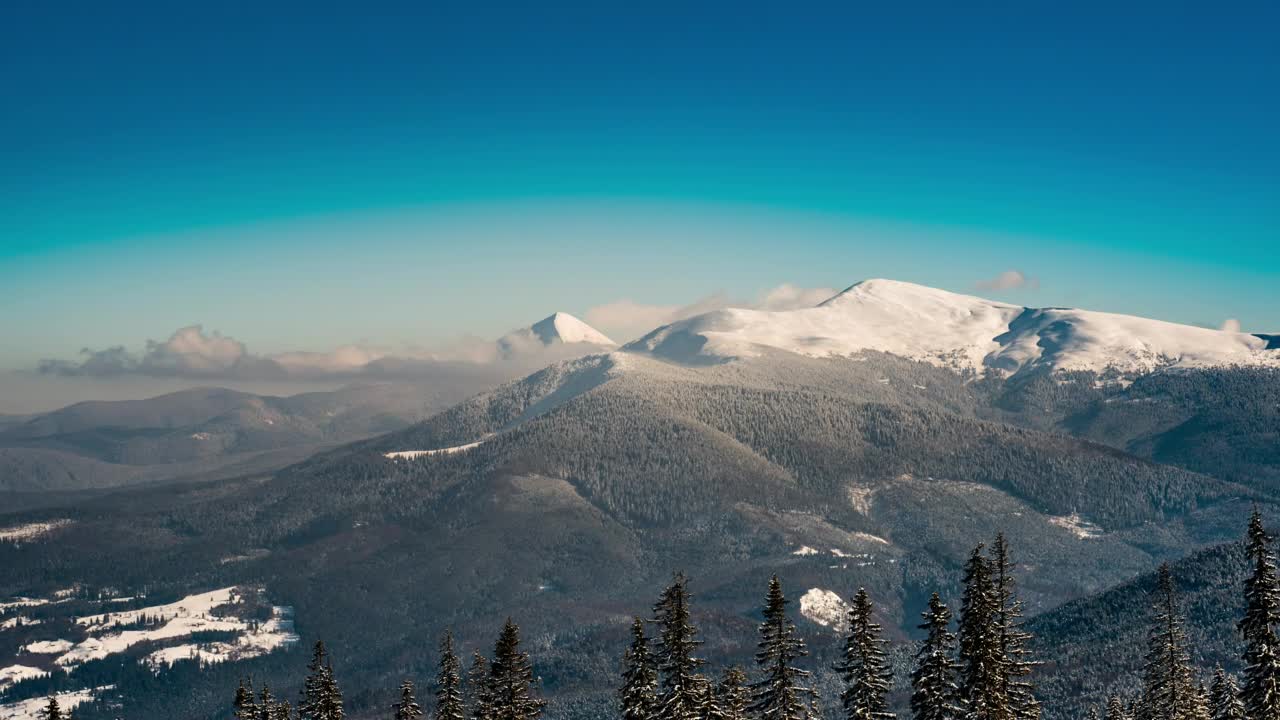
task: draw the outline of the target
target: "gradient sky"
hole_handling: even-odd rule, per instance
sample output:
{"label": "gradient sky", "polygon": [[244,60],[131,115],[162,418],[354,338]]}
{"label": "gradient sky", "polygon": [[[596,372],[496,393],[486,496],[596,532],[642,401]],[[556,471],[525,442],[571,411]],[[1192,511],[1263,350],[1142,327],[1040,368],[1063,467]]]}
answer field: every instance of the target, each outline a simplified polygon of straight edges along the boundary
{"label": "gradient sky", "polygon": [[1031,305],[1075,305],[1212,326],[1235,317],[1249,330],[1280,332],[1280,3],[1250,3],[674,3],[597,1],[577,3],[260,3],[7,3],[0,23],[0,368],[33,368],[39,359],[121,344],[134,347],[196,322],[234,336],[258,352],[326,349],[349,342],[428,344],[467,334],[490,337],[559,309],[579,314],[615,300],[682,305],[719,290],[746,299],[780,283],[841,288],[866,277],[891,277],[972,293],[980,280],[1014,268],[1038,279],[1039,288],[983,293]]}

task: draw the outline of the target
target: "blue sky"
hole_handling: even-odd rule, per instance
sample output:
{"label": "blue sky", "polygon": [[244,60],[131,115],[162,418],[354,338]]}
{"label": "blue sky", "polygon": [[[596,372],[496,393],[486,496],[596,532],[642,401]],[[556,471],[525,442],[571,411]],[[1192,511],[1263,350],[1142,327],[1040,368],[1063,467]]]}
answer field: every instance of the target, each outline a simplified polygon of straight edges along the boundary
{"label": "blue sky", "polygon": [[1277,3],[951,3],[727,3],[591,3],[218,4],[164,3],[10,3],[0,26],[0,289],[0,368],[31,368],[44,357],[70,357],[82,347],[136,346],[198,322],[262,351],[319,350],[350,342],[431,344],[466,334],[490,337],[559,309],[580,314],[622,298],[650,304],[688,304],[714,292],[747,299],[781,283],[835,288],[880,275],[973,293],[980,280],[1013,268],[1037,279],[1039,286],[986,294],[1032,305],[1077,305],[1214,326],[1231,316],[1253,331],[1280,331],[1280,47]]}

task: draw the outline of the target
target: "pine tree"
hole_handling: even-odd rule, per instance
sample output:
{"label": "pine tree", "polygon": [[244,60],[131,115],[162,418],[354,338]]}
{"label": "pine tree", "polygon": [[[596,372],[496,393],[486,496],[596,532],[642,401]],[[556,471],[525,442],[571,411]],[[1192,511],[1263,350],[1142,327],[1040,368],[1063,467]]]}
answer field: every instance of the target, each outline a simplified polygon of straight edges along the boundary
{"label": "pine tree", "polygon": [[657,678],[649,643],[645,634],[644,621],[637,617],[632,622],[632,641],[624,657],[623,686],[618,690],[623,720],[653,720],[657,700],[656,696]]}
{"label": "pine tree", "polygon": [[454,643],[451,630],[446,632],[440,643],[440,656],[436,692],[436,720],[465,720],[465,705],[461,688],[461,662],[454,649]]}
{"label": "pine tree", "polygon": [[717,694],[715,684],[707,677],[699,674],[697,686],[697,704],[699,708],[699,716],[701,720],[724,720],[723,714]]}
{"label": "pine tree", "polygon": [[240,678],[233,705],[233,716],[238,720],[257,720],[259,713],[255,697],[252,688],[252,679],[246,684],[246,679]]}
{"label": "pine tree", "polygon": [[1130,717],[1124,705],[1119,696],[1113,695],[1108,698],[1105,716],[1105,720],[1130,720]]}
{"label": "pine tree", "polygon": [[677,573],[654,607],[654,621],[659,627],[658,643],[654,655],[655,664],[661,676],[662,692],[658,700],[657,716],[663,720],[696,720],[701,714],[698,689],[701,680],[697,670],[705,662],[693,654],[702,642],[696,639],[697,631],[690,619],[690,600],[685,575]]}
{"label": "pine tree", "polygon": [[473,661],[468,672],[467,680],[468,692],[470,696],[470,720],[492,720],[492,710],[493,704],[490,683],[490,673],[488,660],[481,654],[476,651],[473,655]]}
{"label": "pine tree", "polygon": [[273,715],[277,704],[271,692],[268,684],[264,682],[261,691],[257,709],[256,720],[273,720]]}
{"label": "pine tree", "polygon": [[991,564],[983,554],[984,545],[980,544],[973,550],[966,565],[959,631],[960,697],[965,709],[965,717],[971,720],[1011,720],[1006,697],[1003,692],[1001,673],[1004,662],[997,625],[998,593],[993,582]]}
{"label": "pine tree", "polygon": [[42,720],[65,720],[62,713],[58,702],[56,696],[50,695],[46,704],[41,713]]}
{"label": "pine tree", "polygon": [[423,712],[416,699],[414,682],[407,678],[402,681],[400,688],[400,697],[397,702],[392,704],[393,720],[416,720],[422,716]]}
{"label": "pine tree", "polygon": [[1209,707],[1212,720],[1246,720],[1245,708],[1235,681],[1219,667],[1216,671],[1210,690]]}
{"label": "pine tree", "polygon": [[1148,635],[1148,648],[1142,705],[1144,720],[1195,720],[1198,708],[1197,689],[1193,682],[1186,636],[1170,565],[1166,563],[1160,566],[1153,608],[1154,613]]}
{"label": "pine tree", "polygon": [[300,720],[319,720],[317,713],[322,693],[323,678],[326,664],[327,652],[322,640],[316,642],[313,648],[313,656],[307,667],[308,674],[304,681],[301,699],[298,706]]}
{"label": "pine tree", "polygon": [[293,709],[288,701],[283,701],[276,704],[273,708],[270,715],[271,720],[292,720],[293,716]]}
{"label": "pine tree", "polygon": [[786,616],[786,606],[788,602],[783,594],[779,579],[775,574],[770,581],[764,612],[764,620],[760,626],[760,639],[756,660],[765,673],[764,679],[752,685],[753,701],[749,709],[765,720],[799,720],[811,717],[811,702],[816,696],[814,691],[801,683],[811,674],[795,666],[795,662],[807,654],[803,641],[799,638],[794,625]]}
{"label": "pine tree", "polygon": [[717,698],[721,716],[725,720],[746,720],[750,698],[746,674],[741,668],[733,667],[726,670],[717,689]]}
{"label": "pine tree", "polygon": [[1087,720],[1101,720],[1098,711],[1095,707],[1090,707],[1087,712],[1086,715]]}
{"label": "pine tree", "polygon": [[505,623],[495,647],[494,658],[490,666],[490,684],[493,720],[531,720],[540,716],[545,703],[532,695],[534,676],[528,654],[520,651],[519,628],[509,618]]}
{"label": "pine tree", "polygon": [[917,654],[917,665],[911,676],[912,684],[911,708],[914,720],[958,720],[965,714],[959,704],[958,689],[956,682],[956,664],[953,659],[955,637],[949,630],[951,612],[935,592],[930,599],[928,609],[921,614],[925,622],[917,627],[928,633]]}
{"label": "pine tree", "polygon": [[887,720],[895,716],[887,710],[886,697],[892,685],[892,673],[888,667],[884,649],[887,642],[880,638],[881,626],[873,621],[873,605],[865,589],[860,587],[847,614],[848,632],[841,661],[834,668],[841,676],[845,685],[841,698],[847,720]]}
{"label": "pine tree", "polygon": [[1003,533],[998,533],[992,547],[991,567],[993,576],[992,580],[996,595],[996,626],[1002,660],[1000,671],[1001,694],[1006,698],[1011,719],[1016,720],[1038,720],[1041,712],[1040,704],[1035,698],[1033,685],[1026,679],[1037,664],[1029,659],[1030,653],[1027,646],[1032,636],[1021,628],[1022,604],[1016,593],[1016,585],[1013,573],[1014,566]]}
{"label": "pine tree", "polygon": [[1280,622],[1280,584],[1277,580],[1276,559],[1270,548],[1271,538],[1264,529],[1260,513],[1255,509],[1250,518],[1246,539],[1246,554],[1252,566],[1252,573],[1245,585],[1245,615],[1238,625],[1245,642],[1244,661],[1244,680],[1241,696],[1249,720],[1280,720],[1280,639],[1275,628]]}

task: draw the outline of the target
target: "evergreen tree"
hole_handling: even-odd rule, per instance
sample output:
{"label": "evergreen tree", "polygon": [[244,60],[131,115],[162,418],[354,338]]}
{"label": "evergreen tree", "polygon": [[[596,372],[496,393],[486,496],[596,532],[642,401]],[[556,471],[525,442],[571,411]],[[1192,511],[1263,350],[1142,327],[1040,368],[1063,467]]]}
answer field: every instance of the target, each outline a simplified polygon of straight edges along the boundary
{"label": "evergreen tree", "polygon": [[705,676],[699,674],[697,685],[697,704],[699,708],[699,716],[701,720],[723,720],[723,716],[716,690],[715,684]]}
{"label": "evergreen tree", "polygon": [[313,656],[307,667],[308,673],[304,681],[301,699],[298,706],[299,715],[302,720],[320,720],[317,714],[321,697],[323,693],[322,685],[325,672],[327,653],[324,643],[320,639],[313,647]]}
{"label": "evergreen tree", "polygon": [[467,682],[470,699],[470,720],[492,720],[492,693],[490,685],[490,673],[488,660],[481,654],[476,651],[473,656],[473,661],[468,672]]}
{"label": "evergreen tree", "polygon": [[998,533],[992,547],[991,567],[993,576],[992,580],[996,595],[996,627],[1002,660],[999,673],[1001,687],[1000,691],[1007,703],[1010,716],[1013,720],[1038,720],[1041,711],[1039,702],[1035,698],[1033,685],[1026,679],[1036,664],[1029,659],[1030,653],[1027,646],[1032,636],[1021,628],[1022,604],[1016,593],[1016,585],[1013,573],[1014,566],[1003,533]]}
{"label": "evergreen tree", "polygon": [[1098,711],[1095,707],[1090,707],[1087,712],[1086,715],[1087,720],[1101,720]]}
{"label": "evergreen tree", "polygon": [[1105,716],[1105,720],[1130,720],[1130,716],[1120,698],[1115,695],[1111,695],[1108,700]]}
{"label": "evergreen tree", "polygon": [[1246,711],[1234,679],[1219,667],[1216,671],[1210,690],[1209,707],[1212,720],[1246,720]]}
{"label": "evergreen tree", "polygon": [[273,720],[273,713],[275,712],[277,703],[269,688],[268,684],[264,682],[260,694],[256,716],[256,720]]}
{"label": "evergreen tree", "polygon": [[654,609],[654,621],[659,627],[658,643],[654,653],[655,664],[661,676],[662,693],[658,700],[657,716],[663,720],[696,720],[700,715],[698,687],[701,681],[697,671],[705,662],[693,654],[702,642],[696,639],[697,631],[690,619],[690,600],[685,575],[677,572],[671,585],[666,588]]}
{"label": "evergreen tree", "polygon": [[834,668],[841,676],[845,685],[841,698],[847,720],[887,720],[895,716],[887,710],[886,696],[892,685],[892,674],[887,664],[884,649],[887,642],[880,638],[881,626],[872,620],[873,607],[865,588],[859,588],[848,613],[848,632],[841,661]]}
{"label": "evergreen tree", "polygon": [[926,638],[917,653],[917,665],[911,676],[912,684],[911,708],[914,720],[958,720],[965,714],[959,705],[958,688],[956,682],[956,664],[953,659],[955,637],[949,630],[951,612],[935,592],[930,599],[928,609],[921,614],[925,622],[917,627],[927,632]]}
{"label": "evergreen tree", "polygon": [[293,709],[288,701],[283,701],[276,704],[273,708],[270,715],[271,720],[292,720],[293,716]]}
{"label": "evergreen tree", "polygon": [[[454,649],[454,643],[451,631],[447,631],[441,641],[439,667],[437,678],[435,720],[465,720],[465,705],[461,688],[461,662]],[[408,688],[412,692],[412,684]]]}
{"label": "evergreen tree", "polygon": [[252,688],[252,679],[246,684],[246,679],[240,678],[234,700],[233,715],[237,720],[257,720],[259,714],[255,697]]}
{"label": "evergreen tree", "polygon": [[402,681],[400,688],[400,697],[398,701],[392,704],[393,720],[416,720],[422,716],[423,712],[416,699],[414,683],[407,678]]}
{"label": "evergreen tree", "polygon": [[50,695],[45,706],[41,711],[41,715],[42,720],[65,720],[62,713],[58,702],[56,696]]}
{"label": "evergreen tree", "polygon": [[656,709],[657,676],[648,640],[645,634],[644,622],[638,617],[633,619],[632,630],[632,641],[624,657],[623,686],[618,690],[623,720],[652,720]]}
{"label": "evergreen tree", "polygon": [[786,601],[779,580],[775,574],[770,581],[764,612],[764,620],[760,626],[760,639],[756,660],[765,673],[764,679],[752,685],[753,702],[749,709],[765,720],[802,720],[812,716],[810,701],[817,697],[814,691],[801,683],[811,674],[795,666],[795,662],[807,654],[803,641],[799,638],[794,625],[786,616]]}
{"label": "evergreen tree", "polygon": [[725,720],[746,720],[750,698],[746,674],[741,668],[733,667],[726,670],[717,689],[717,698],[721,717]]}
{"label": "evergreen tree", "polygon": [[1246,539],[1246,552],[1253,570],[1245,585],[1245,615],[1238,625],[1245,642],[1244,661],[1244,680],[1241,696],[1249,720],[1280,720],[1280,639],[1275,628],[1280,622],[1280,585],[1277,581],[1276,561],[1270,547],[1272,538],[1265,531],[1260,513],[1255,509],[1250,518]]}
{"label": "evergreen tree", "polygon": [[963,581],[965,585],[959,627],[960,694],[965,711],[965,717],[971,720],[1011,720],[1006,697],[1003,692],[1002,671],[1004,661],[997,624],[999,607],[998,594],[993,582],[991,564],[983,554],[985,546],[980,543],[972,552],[966,567]]}
{"label": "evergreen tree", "polygon": [[1185,630],[1170,566],[1166,563],[1160,566],[1148,639],[1142,709],[1143,720],[1196,720],[1199,703],[1191,670]]}
{"label": "evergreen tree", "polygon": [[527,653],[521,652],[518,626],[509,619],[505,623],[495,647],[494,658],[490,666],[490,685],[493,720],[531,720],[540,716],[545,703],[533,696],[532,689],[534,678],[532,666]]}

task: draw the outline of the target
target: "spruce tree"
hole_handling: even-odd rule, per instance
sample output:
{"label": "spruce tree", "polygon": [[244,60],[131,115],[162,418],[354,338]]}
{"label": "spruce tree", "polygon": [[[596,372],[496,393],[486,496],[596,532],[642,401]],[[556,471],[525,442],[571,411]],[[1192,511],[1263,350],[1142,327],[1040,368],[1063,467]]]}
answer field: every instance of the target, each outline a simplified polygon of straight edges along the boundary
{"label": "spruce tree", "polygon": [[1130,717],[1124,705],[1119,696],[1111,695],[1108,700],[1105,716],[1105,720],[1130,720]]}
{"label": "spruce tree", "polygon": [[657,679],[653,658],[645,631],[643,620],[637,617],[633,620],[631,632],[632,641],[624,657],[623,684],[618,693],[623,720],[653,720],[657,699],[656,695]]}
{"label": "spruce tree", "polygon": [[480,653],[476,651],[473,655],[473,661],[469,669],[467,679],[467,688],[470,699],[470,720],[492,720],[492,694],[490,684],[490,673],[488,660]]}
{"label": "spruce tree", "polygon": [[273,720],[273,714],[276,709],[277,704],[268,684],[264,681],[260,694],[256,716],[256,720]]}
{"label": "spruce tree", "polygon": [[881,626],[873,621],[873,605],[865,589],[860,587],[847,614],[848,632],[841,660],[834,668],[842,677],[845,688],[840,696],[847,720],[887,720],[895,716],[887,710],[886,697],[892,685],[892,673],[888,666],[884,649],[887,642],[880,638]]}
{"label": "spruce tree", "polygon": [[717,688],[717,697],[720,713],[723,720],[746,720],[750,698],[746,674],[741,668],[731,667],[726,670]]}
{"label": "spruce tree", "polygon": [[288,701],[281,701],[274,706],[270,714],[270,720],[292,720],[293,716],[293,709]]}
{"label": "spruce tree", "polygon": [[700,675],[698,679],[698,698],[699,716],[701,720],[723,720],[724,716],[720,705],[715,684],[708,677]]}
{"label": "spruce tree", "polygon": [[48,697],[46,705],[41,711],[40,717],[44,720],[65,720],[56,697],[52,695]]}
{"label": "spruce tree", "polygon": [[393,720],[416,720],[422,716],[423,712],[416,699],[414,683],[407,678],[402,681],[400,688],[400,696],[397,702],[393,703],[391,707],[393,711]]}
{"label": "spruce tree", "polygon": [[520,650],[519,627],[508,617],[495,646],[494,658],[490,666],[490,686],[493,720],[532,720],[540,716],[545,703],[533,696],[534,675],[528,654]]}
{"label": "spruce tree", "polygon": [[1086,714],[1086,720],[1101,720],[1098,711],[1096,707],[1090,707]]}
{"label": "spruce tree", "polygon": [[955,636],[949,631],[951,612],[935,592],[930,598],[928,609],[921,614],[925,622],[917,627],[927,632],[926,637],[917,653],[917,665],[911,676],[912,685],[911,708],[914,720],[958,720],[965,714],[959,704],[958,689],[956,681],[956,664],[953,658]]}
{"label": "spruce tree", "polygon": [[993,576],[992,580],[996,595],[996,627],[1002,659],[999,673],[1001,686],[1000,691],[1007,703],[1010,716],[1013,720],[1038,720],[1041,712],[1040,705],[1034,695],[1034,688],[1027,678],[1037,663],[1030,660],[1030,653],[1027,646],[1032,636],[1021,627],[1022,604],[1016,593],[1016,585],[1013,573],[1014,564],[1010,556],[1004,533],[998,533],[992,547],[991,567]]}
{"label": "spruce tree", "polygon": [[245,678],[240,678],[234,700],[233,715],[237,720],[257,720],[259,714],[256,701],[252,687],[252,679],[246,684]]}
{"label": "spruce tree", "polygon": [[1264,529],[1260,513],[1255,509],[1250,518],[1246,539],[1246,553],[1253,570],[1245,585],[1245,615],[1238,625],[1245,642],[1243,681],[1241,696],[1249,720],[1280,720],[1280,640],[1275,629],[1280,622],[1280,585],[1277,581],[1276,561],[1270,546],[1272,539]]}
{"label": "spruce tree", "polygon": [[696,639],[697,631],[690,619],[690,600],[685,575],[677,573],[654,607],[654,621],[659,629],[658,642],[654,655],[655,665],[660,673],[662,690],[658,701],[657,716],[663,720],[697,720],[701,713],[698,690],[701,679],[697,670],[705,662],[694,654],[701,641]]}
{"label": "spruce tree", "polygon": [[1232,676],[1228,675],[1219,667],[1216,671],[1210,689],[1209,707],[1212,720],[1246,720],[1247,715],[1236,684]]}
{"label": "spruce tree", "polygon": [[764,620],[760,626],[760,638],[756,659],[765,674],[764,679],[752,685],[753,701],[749,709],[766,720],[799,720],[811,717],[811,703],[816,697],[814,691],[802,684],[811,673],[796,666],[795,662],[807,654],[804,644],[786,613],[787,602],[779,580],[775,574],[770,581],[764,611]]}
{"label": "spruce tree", "polygon": [[1142,705],[1144,720],[1196,720],[1199,703],[1197,689],[1193,681],[1185,630],[1172,573],[1168,563],[1160,565],[1153,607],[1153,615],[1149,631]]}
{"label": "spruce tree", "polygon": [[967,563],[963,580],[965,585],[959,627],[960,697],[965,709],[965,717],[971,720],[1011,720],[1007,699],[1003,692],[1002,671],[1004,661],[998,628],[998,593],[993,582],[991,564],[983,553],[985,546],[980,543],[972,552]]}
{"label": "spruce tree", "polygon": [[322,640],[316,642],[313,648],[313,656],[307,667],[308,673],[304,681],[301,699],[298,706],[300,720],[320,720],[318,715],[321,697],[323,693],[323,678],[326,666],[327,652]]}
{"label": "spruce tree", "polygon": [[454,643],[451,631],[446,632],[440,643],[440,657],[437,678],[435,720],[465,720],[465,705],[461,688],[461,662],[454,649]]}

